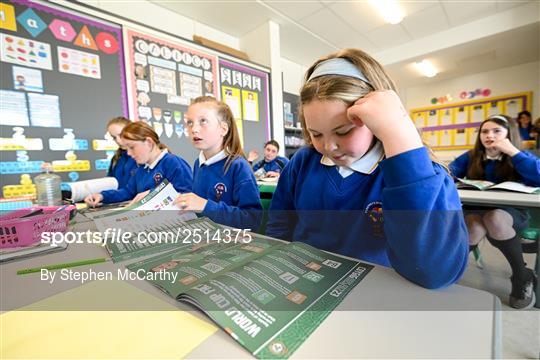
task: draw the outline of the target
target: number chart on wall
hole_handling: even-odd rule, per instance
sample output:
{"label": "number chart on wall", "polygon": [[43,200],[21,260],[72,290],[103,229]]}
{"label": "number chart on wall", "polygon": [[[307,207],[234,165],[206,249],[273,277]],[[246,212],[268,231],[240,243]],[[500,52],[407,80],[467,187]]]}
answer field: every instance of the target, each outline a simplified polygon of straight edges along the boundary
{"label": "number chart on wall", "polygon": [[125,27],[124,34],[127,52],[129,100],[131,119],[145,121],[151,125],[160,137],[161,141],[169,147],[176,154],[186,159],[189,163],[193,162],[198,152],[193,148],[187,135],[187,130],[184,125],[184,115],[192,99],[204,95],[217,97],[217,58],[212,55],[190,48],[181,41],[170,41],[131,29]]}
{"label": "number chart on wall", "polygon": [[106,122],[113,117],[127,114],[127,108],[120,26],[41,1],[3,0],[0,6],[0,45],[1,49],[0,84],[0,111],[2,120],[0,140],[2,189],[4,197],[35,194],[35,188],[31,180],[38,173],[43,162],[51,162],[54,171],[60,174],[63,181],[73,181],[104,176],[116,146],[106,132]]}
{"label": "number chart on wall", "polygon": [[265,141],[270,138],[269,92],[269,78],[268,73],[255,69],[251,67],[220,58],[219,60],[220,70],[220,92],[222,101],[229,105],[234,116],[243,146],[247,153],[250,149],[262,149]]}
{"label": "number chart on wall", "polygon": [[523,110],[530,110],[532,106],[532,92],[522,92],[524,93],[513,94],[443,105],[414,109],[410,111],[411,118],[422,132],[423,139],[435,150],[459,150],[472,148],[477,138],[479,126],[483,120],[492,115],[503,114],[516,118],[518,113]]}

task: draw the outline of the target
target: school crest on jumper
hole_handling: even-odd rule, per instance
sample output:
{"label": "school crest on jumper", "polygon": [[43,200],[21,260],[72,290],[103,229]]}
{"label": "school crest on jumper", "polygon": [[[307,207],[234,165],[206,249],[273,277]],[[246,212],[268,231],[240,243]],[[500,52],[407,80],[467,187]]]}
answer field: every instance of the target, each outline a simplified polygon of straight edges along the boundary
{"label": "school crest on jumper", "polygon": [[154,174],[153,178],[155,182],[156,186],[157,185],[162,182],[163,177],[161,173],[157,172],[158,173]]}
{"label": "school crest on jumper", "polygon": [[222,183],[218,183],[214,186],[216,201],[220,201],[223,195],[227,190],[226,185]]}
{"label": "school crest on jumper", "polygon": [[372,231],[374,236],[379,237],[384,237],[384,218],[383,213],[382,202],[376,201],[368,204],[364,212],[368,221],[372,226]]}

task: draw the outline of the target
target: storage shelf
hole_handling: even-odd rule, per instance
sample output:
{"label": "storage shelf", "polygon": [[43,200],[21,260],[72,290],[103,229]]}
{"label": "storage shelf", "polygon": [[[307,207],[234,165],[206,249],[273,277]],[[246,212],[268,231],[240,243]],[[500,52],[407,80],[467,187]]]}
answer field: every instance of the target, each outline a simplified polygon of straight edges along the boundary
{"label": "storage shelf", "polygon": [[288,131],[292,131],[301,132],[302,130],[301,128],[289,127],[284,127],[284,129]]}

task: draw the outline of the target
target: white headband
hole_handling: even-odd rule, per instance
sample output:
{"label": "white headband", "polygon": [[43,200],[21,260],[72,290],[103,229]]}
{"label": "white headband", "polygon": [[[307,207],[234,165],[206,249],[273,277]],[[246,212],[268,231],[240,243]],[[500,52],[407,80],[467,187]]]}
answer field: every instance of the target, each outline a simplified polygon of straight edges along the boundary
{"label": "white headband", "polygon": [[355,78],[363,81],[370,85],[371,84],[367,79],[363,73],[352,63],[346,59],[342,58],[333,58],[322,62],[317,65],[312,73],[307,80],[308,82],[318,77],[326,75],[338,75]]}
{"label": "white headband", "polygon": [[508,121],[504,116],[500,115],[492,115],[494,116],[490,116],[487,120],[493,119],[497,119],[503,121],[504,123],[508,124]]}

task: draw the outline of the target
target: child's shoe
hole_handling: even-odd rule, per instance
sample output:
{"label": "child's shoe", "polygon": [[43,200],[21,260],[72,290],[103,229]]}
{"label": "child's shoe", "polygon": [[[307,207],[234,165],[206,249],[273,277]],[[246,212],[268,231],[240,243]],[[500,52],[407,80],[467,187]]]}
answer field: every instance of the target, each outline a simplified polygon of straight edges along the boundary
{"label": "child's shoe", "polygon": [[510,295],[509,302],[511,307],[518,309],[528,309],[533,307],[535,303],[536,299],[534,291],[537,285],[537,279],[535,274],[532,270],[527,268],[528,277],[525,280],[516,278],[515,276],[511,276],[512,287],[512,291]]}

